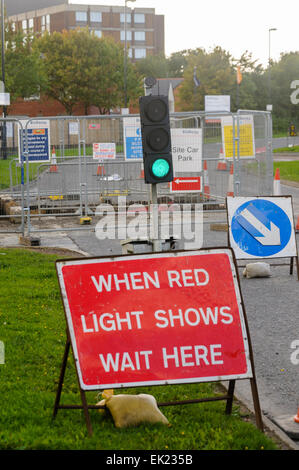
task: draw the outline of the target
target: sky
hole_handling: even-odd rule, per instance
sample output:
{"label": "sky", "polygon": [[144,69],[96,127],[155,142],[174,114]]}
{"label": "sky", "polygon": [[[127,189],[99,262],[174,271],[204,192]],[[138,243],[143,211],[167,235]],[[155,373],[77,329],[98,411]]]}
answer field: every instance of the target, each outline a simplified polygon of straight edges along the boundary
{"label": "sky", "polygon": [[[128,7],[134,8],[143,7],[155,9],[156,14],[163,14],[165,18],[165,51],[166,55],[185,49],[203,48],[207,51],[212,50],[215,46],[219,46],[229,52],[236,60],[247,50],[252,53],[252,58],[266,67],[269,59],[269,42],[271,60],[278,60],[281,53],[299,50],[299,0],[284,1],[280,0],[214,0],[210,1],[204,0],[138,0],[134,2],[128,2]],[[69,0],[72,4],[116,5],[120,6],[124,5],[124,0]],[[278,30],[269,32],[269,28],[275,28]]]}

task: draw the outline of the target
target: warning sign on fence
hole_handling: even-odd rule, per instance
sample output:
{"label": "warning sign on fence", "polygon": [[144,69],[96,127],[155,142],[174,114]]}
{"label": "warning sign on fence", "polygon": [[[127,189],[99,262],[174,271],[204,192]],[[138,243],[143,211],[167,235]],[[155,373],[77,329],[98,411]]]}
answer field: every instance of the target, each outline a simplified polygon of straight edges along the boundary
{"label": "warning sign on fence", "polygon": [[150,385],[226,380],[238,378],[247,378],[252,376],[248,342],[241,299],[232,250],[226,248],[200,251],[156,253],[126,256],[57,261],[57,270],[80,386],[84,390]]}
{"label": "warning sign on fence", "polygon": [[93,158],[94,160],[115,159],[116,157],[116,148],[115,143],[93,143]]}
{"label": "warning sign on fence", "polygon": [[49,120],[40,120],[32,121],[28,120],[20,121],[23,127],[22,131],[19,125],[18,140],[18,145],[19,161],[21,164],[22,160],[25,160],[24,156],[28,153],[28,156],[25,158],[30,162],[50,162],[50,124]]}
{"label": "warning sign on fence", "polygon": [[[241,115],[233,120],[233,116],[224,116],[221,118],[222,138],[224,157],[228,159],[233,159],[233,157],[237,158],[238,156],[244,158],[255,158],[254,128],[253,117],[252,115]],[[234,146],[234,138],[236,139]]]}

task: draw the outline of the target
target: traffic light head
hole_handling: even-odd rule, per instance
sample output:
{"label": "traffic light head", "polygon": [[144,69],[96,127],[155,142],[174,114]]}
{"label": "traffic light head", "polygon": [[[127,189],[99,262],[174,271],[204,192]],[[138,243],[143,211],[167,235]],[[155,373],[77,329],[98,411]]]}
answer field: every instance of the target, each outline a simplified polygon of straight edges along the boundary
{"label": "traffic light head", "polygon": [[171,141],[168,99],[166,96],[150,96],[141,97],[139,102],[140,106],[140,115],[142,139],[143,151],[144,173],[145,183],[153,184],[160,183],[169,182],[173,180],[173,168],[171,148]]}

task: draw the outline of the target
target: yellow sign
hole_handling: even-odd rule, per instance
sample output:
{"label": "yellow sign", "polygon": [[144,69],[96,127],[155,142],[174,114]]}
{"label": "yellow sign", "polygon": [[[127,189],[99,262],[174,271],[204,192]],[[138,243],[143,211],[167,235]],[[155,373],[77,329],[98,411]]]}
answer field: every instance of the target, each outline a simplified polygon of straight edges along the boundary
{"label": "yellow sign", "polygon": [[61,200],[63,199],[63,195],[55,195],[53,196],[49,196],[49,199],[54,200]]}
{"label": "yellow sign", "polygon": [[[252,116],[239,116],[239,123],[236,117],[234,124],[232,116],[226,116],[221,119],[222,123],[222,131],[223,147],[224,157],[228,159],[239,158],[237,157],[255,158],[254,129]],[[238,140],[235,140],[235,150],[234,147],[234,136],[235,139],[239,138],[239,145]],[[238,149],[238,144],[239,146],[239,152]]]}

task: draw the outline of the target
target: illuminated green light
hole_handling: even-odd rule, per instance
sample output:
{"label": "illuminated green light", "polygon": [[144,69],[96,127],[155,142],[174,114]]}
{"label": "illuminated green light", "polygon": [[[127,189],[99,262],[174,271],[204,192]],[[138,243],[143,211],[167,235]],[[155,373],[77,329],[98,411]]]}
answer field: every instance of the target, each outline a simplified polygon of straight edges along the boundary
{"label": "illuminated green light", "polygon": [[168,174],[170,167],[170,166],[167,160],[163,159],[158,159],[153,163],[152,168],[152,172],[154,176],[158,178],[162,178],[166,176]]}

